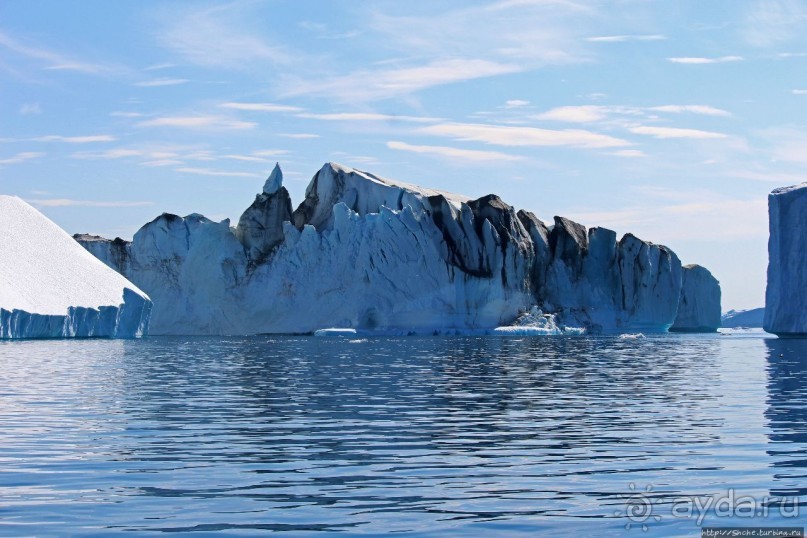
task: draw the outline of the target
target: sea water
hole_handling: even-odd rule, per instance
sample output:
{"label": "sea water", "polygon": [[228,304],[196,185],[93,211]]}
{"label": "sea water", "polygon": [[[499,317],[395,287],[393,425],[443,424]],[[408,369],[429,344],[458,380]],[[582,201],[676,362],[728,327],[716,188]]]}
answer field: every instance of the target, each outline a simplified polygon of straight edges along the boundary
{"label": "sea water", "polygon": [[150,338],[132,341],[82,340],[0,342],[0,535],[65,536],[148,535],[164,532],[245,535],[274,531],[304,535],[407,533],[411,535],[696,536],[707,526],[804,526],[807,516],[807,394],[807,341],[769,339],[758,333],[650,336],[643,338],[591,337],[316,338],[312,337]]}

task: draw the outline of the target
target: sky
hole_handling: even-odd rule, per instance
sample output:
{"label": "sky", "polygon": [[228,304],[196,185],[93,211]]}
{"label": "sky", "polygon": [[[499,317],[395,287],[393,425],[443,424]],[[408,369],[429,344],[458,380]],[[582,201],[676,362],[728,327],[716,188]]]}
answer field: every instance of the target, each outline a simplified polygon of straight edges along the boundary
{"label": "sky", "polygon": [[0,193],[21,196],[71,233],[89,233],[130,239],[137,229],[163,212],[234,221],[250,203],[277,161],[296,207],[309,180],[325,162],[332,161],[391,178],[475,197],[495,193],[519,209],[531,210],[548,223],[558,214],[590,226],[603,226],[673,248],[684,264],[704,264],[722,282],[724,310],[763,306],[767,260],[767,195],[773,188],[807,181],[807,4],[798,0],[557,0],[327,1],[139,2],[4,0],[0,5]]}

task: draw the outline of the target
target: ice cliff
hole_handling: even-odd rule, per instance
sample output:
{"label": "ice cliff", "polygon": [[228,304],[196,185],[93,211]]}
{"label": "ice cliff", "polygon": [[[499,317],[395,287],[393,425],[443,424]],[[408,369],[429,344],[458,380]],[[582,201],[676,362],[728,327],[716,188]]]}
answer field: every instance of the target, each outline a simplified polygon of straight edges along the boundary
{"label": "ice cliff", "polygon": [[683,267],[681,296],[676,320],[670,330],[676,332],[716,332],[721,325],[721,290],[718,280],[705,268],[698,265],[688,265]]}
{"label": "ice cliff", "polygon": [[163,214],[140,229],[131,242],[76,235],[76,239],[92,253],[144,289],[154,298],[151,334],[216,334],[305,333],[328,327],[395,332],[429,333],[447,329],[487,329],[510,325],[537,307],[563,325],[584,326],[592,331],[665,331],[675,322],[682,285],[682,263],[670,249],[641,240],[630,234],[618,239],[615,232],[602,228],[589,228],[557,216],[550,227],[529,212],[517,211],[493,194],[474,200],[383,178],[331,163],[324,165],[308,184],[304,200],[294,211],[277,166],[259,195],[233,228],[228,221],[214,222],[196,214],[185,217]]}
{"label": "ice cliff", "polygon": [[800,185],[776,189],[769,196],[769,218],[770,226],[769,249],[769,258],[764,325],[765,331],[785,337],[807,337],[807,182]]}
{"label": "ice cliff", "polygon": [[135,286],[80,247],[67,233],[35,209],[20,199],[12,196],[0,196],[0,339],[27,338],[84,337],[110,337],[129,338],[143,335],[147,330],[151,303],[148,297]]}

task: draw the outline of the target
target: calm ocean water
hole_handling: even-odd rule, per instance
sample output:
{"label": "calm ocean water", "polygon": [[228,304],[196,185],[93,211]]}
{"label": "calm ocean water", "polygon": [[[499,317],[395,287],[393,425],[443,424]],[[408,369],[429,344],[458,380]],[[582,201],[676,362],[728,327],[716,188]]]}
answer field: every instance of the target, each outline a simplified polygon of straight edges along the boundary
{"label": "calm ocean water", "polygon": [[315,535],[327,530],[356,535],[395,532],[448,535],[523,534],[554,536],[700,536],[700,525],[804,525],[807,520],[807,341],[768,339],[754,333],[741,335],[663,336],[633,339],[572,337],[516,338],[374,338],[354,340],[305,337],[201,338],[150,338],[139,341],[29,341],[0,343],[0,535],[91,536],[191,531],[202,536],[224,531],[235,536],[276,531]]}

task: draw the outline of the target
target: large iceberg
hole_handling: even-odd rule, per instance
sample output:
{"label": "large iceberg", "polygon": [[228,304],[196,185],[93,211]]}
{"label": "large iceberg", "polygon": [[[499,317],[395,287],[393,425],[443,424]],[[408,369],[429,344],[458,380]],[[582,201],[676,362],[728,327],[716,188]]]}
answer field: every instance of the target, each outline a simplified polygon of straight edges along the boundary
{"label": "large iceberg", "polygon": [[721,325],[721,290],[718,280],[704,267],[697,265],[688,265],[683,267],[683,272],[681,296],[676,320],[670,330],[676,332],[716,332]]}
{"label": "large iceberg", "polygon": [[770,222],[769,259],[764,326],[765,331],[785,337],[807,337],[807,182],[800,185],[776,189],[769,196],[769,218]]}
{"label": "large iceberg", "polygon": [[0,339],[23,338],[90,337],[109,337],[128,338],[142,336],[147,330],[151,304],[149,298],[134,285],[81,248],[66,232],[35,209],[17,197],[0,196],[0,308]]}
{"label": "large iceberg", "polygon": [[682,264],[670,249],[627,235],[618,240],[615,232],[602,228],[589,228],[557,216],[550,227],[529,212],[517,211],[493,194],[474,200],[380,177],[328,162],[309,183],[304,200],[294,212],[278,166],[234,228],[228,220],[216,223],[196,213],[183,218],[165,213],[140,229],[131,242],[81,235],[75,237],[90,252],[148,292],[154,301],[151,334],[215,334],[310,333],[324,328],[401,333],[435,333],[486,330],[511,325],[536,308],[553,316],[559,327],[584,327],[591,331],[666,332],[676,319],[682,284]]}

